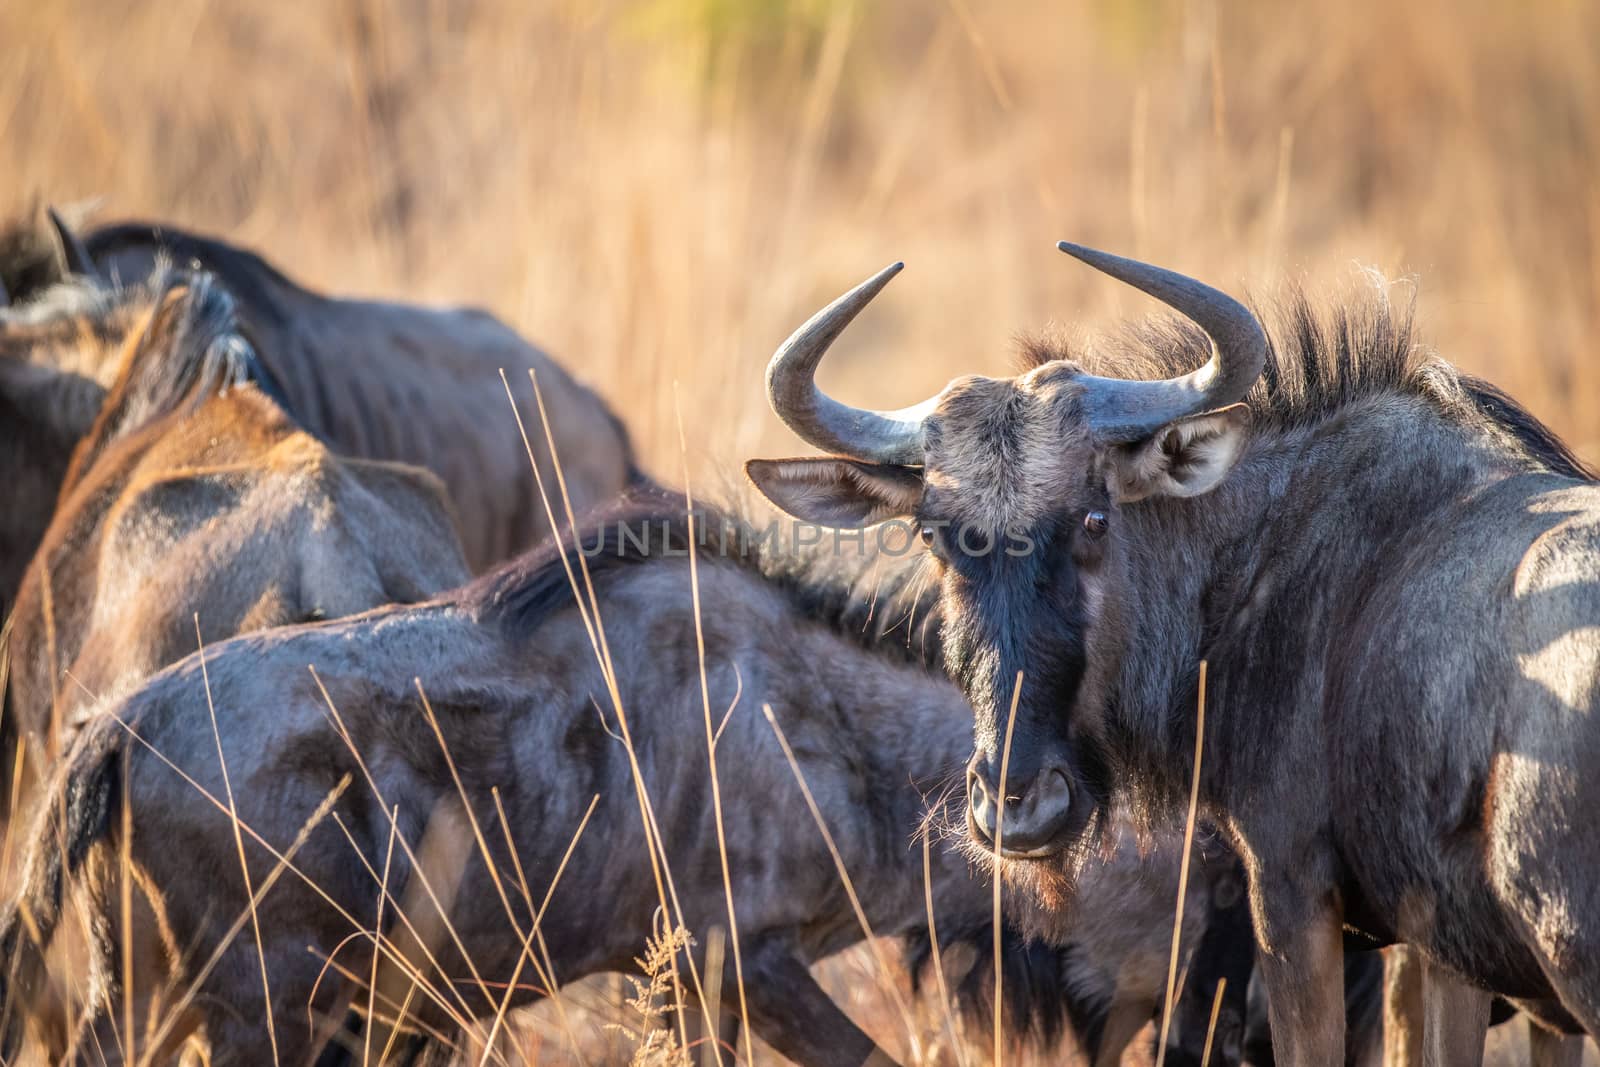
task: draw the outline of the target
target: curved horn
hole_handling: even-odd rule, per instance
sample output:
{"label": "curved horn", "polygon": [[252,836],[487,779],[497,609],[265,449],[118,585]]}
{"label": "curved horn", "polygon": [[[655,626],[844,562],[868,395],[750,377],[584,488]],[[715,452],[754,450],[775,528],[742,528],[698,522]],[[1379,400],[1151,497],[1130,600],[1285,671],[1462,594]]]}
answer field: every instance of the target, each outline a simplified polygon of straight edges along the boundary
{"label": "curved horn", "polygon": [[822,309],[791,335],[776,352],[767,368],[767,390],[772,409],[797,435],[818,448],[862,461],[913,466],[923,462],[923,420],[935,405],[932,399],[911,407],[886,412],[848,407],[823,394],[814,383],[815,370],[827,349],[853,319],[904,266],[897,261]]}
{"label": "curved horn", "polygon": [[92,258],[78,236],[65,222],[53,207],[48,207],[47,212],[48,218],[56,235],[68,273],[79,275],[98,280],[101,276],[99,271]]}
{"label": "curved horn", "polygon": [[1160,300],[1197,324],[1211,339],[1213,350],[1210,360],[1199,369],[1176,378],[1154,381],[1111,379],[1085,376],[1085,416],[1091,428],[1105,440],[1128,442],[1143,439],[1176,419],[1229,405],[1242,399],[1262,372],[1268,346],[1265,333],[1253,314],[1232,297],[1186,276],[1159,267],[1062,241],[1057,248],[1097,269]]}

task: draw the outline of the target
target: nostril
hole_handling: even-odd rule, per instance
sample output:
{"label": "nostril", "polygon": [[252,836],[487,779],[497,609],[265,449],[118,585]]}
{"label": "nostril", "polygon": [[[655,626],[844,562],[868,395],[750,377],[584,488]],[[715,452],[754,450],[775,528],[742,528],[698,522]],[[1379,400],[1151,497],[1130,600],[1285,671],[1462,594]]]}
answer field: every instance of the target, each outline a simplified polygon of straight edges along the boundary
{"label": "nostril", "polygon": [[983,846],[993,848],[998,840],[1003,840],[1003,851],[1009,855],[1047,855],[1056,849],[1071,816],[1073,792],[1067,770],[1052,759],[1043,766],[1012,767],[1003,791],[995,779],[999,768],[981,763],[975,759],[967,768],[967,820],[972,839]]}
{"label": "nostril", "polygon": [[1072,805],[1072,790],[1066,775],[1060,768],[1052,768],[1034,784],[1033,793],[1036,804],[1043,811],[1063,812]]}
{"label": "nostril", "polygon": [[968,772],[968,810],[969,824],[977,838],[985,844],[992,842],[997,818],[996,807],[991,800],[993,795],[983,777],[975,772]]}

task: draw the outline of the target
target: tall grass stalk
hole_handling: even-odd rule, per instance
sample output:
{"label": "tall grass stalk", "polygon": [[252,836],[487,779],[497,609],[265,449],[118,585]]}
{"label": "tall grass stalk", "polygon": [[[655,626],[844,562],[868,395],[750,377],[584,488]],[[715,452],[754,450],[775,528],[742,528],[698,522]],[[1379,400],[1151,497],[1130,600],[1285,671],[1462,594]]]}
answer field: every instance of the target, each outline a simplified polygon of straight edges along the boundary
{"label": "tall grass stalk", "polygon": [[1172,1013],[1176,1002],[1176,980],[1185,902],[1198,805],[1198,796],[1202,767],[1206,703],[1207,661],[1201,660],[1199,666],[1198,698],[1194,763],[1182,853],[1166,993],[1157,1051],[1156,1067],[1163,1067]]}
{"label": "tall grass stalk", "polygon": [[[683,432],[682,413],[678,410],[678,421],[687,522],[690,581],[698,667],[714,818],[728,920],[728,936],[734,961],[739,1004],[741,1031],[745,1047],[753,1053],[754,1047],[749,1028],[749,1019],[732,879],[727,848],[723,809],[716,755],[718,730],[713,730],[700,592],[694,500],[687,455],[687,442]],[[714,1006],[708,1003],[708,1024],[715,1045],[716,1022]],[[731,704],[723,720],[724,726],[736,706]],[[720,991],[720,974],[715,980]],[[714,1061],[720,1064],[720,1052]]]}

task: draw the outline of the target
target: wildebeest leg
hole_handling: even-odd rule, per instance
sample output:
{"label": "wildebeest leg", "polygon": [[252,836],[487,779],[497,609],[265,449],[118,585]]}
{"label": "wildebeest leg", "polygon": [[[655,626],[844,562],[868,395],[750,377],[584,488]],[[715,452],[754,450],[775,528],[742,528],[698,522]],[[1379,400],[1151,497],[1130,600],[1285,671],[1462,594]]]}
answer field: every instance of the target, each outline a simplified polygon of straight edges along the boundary
{"label": "wildebeest leg", "polygon": [[1346,1013],[1345,1062],[1348,1067],[1365,1067],[1384,1063],[1382,1026],[1384,969],[1383,956],[1376,950],[1358,950],[1351,947],[1347,940],[1344,964]]}
{"label": "wildebeest leg", "polygon": [[1423,967],[1424,1047],[1423,1063],[1430,1067],[1454,1067],[1481,1064],[1492,994],[1471,986],[1426,960]]}
{"label": "wildebeest leg", "polygon": [[1121,1062],[1124,1052],[1142,1030],[1157,1015],[1158,1008],[1144,999],[1117,997],[1113,1001],[1107,1013],[1096,1048],[1093,1052],[1093,1067],[1117,1067]]}
{"label": "wildebeest leg", "polygon": [[1423,1061],[1424,1029],[1424,965],[1419,955],[1407,945],[1397,944],[1385,950],[1384,1061],[1385,1067],[1418,1067]]}
{"label": "wildebeest leg", "polygon": [[[885,1053],[838,1008],[812,976],[807,966],[781,943],[759,944],[752,953],[747,945],[744,960],[744,984],[752,1031],[783,1055],[803,1067],[891,1067],[896,1062]],[[737,993],[732,1000],[723,998],[728,1007],[736,1005]]]}
{"label": "wildebeest leg", "polygon": [[[1417,1037],[1411,1059],[1390,1060],[1385,1058],[1383,1013],[1385,954],[1376,950],[1354,949],[1347,942],[1344,960],[1346,1025],[1345,1036],[1345,1067],[1375,1067],[1392,1062],[1416,1066],[1421,1063],[1421,1024],[1420,987],[1418,982],[1414,1019]],[[1270,1033],[1266,1024],[1266,1008],[1259,981],[1251,981],[1246,1008],[1247,1019],[1242,1061],[1256,1067],[1274,1067]]]}
{"label": "wildebeest leg", "polygon": [[1343,938],[1340,911],[1332,899],[1317,901],[1299,894],[1302,905],[1297,915],[1292,907],[1297,896],[1290,890],[1274,900],[1274,889],[1289,889],[1280,883],[1257,890],[1263,898],[1258,926],[1261,931],[1258,966],[1267,994],[1275,1062],[1283,1067],[1308,1067],[1343,1062],[1344,1028]]}
{"label": "wildebeest leg", "polygon": [[1584,1059],[1584,1037],[1556,1033],[1529,1021],[1528,1026],[1530,1067],[1580,1067]]}

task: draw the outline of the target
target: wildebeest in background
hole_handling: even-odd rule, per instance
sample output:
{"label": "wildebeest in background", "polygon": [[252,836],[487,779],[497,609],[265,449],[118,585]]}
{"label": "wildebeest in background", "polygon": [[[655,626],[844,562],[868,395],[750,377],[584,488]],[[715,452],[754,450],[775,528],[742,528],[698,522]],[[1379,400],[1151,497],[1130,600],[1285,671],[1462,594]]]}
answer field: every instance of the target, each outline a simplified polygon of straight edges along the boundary
{"label": "wildebeest in background", "polygon": [[[1600,735],[1600,493],[1568,448],[1520,406],[1413,345],[1407,321],[1383,304],[1322,317],[1298,301],[1279,323],[1274,351],[1255,316],[1223,293],[1161,269],[1063,243],[1063,250],[1171,305],[1193,322],[1141,329],[1109,355],[1042,341],[1027,348],[1032,369],[1014,378],[961,378],[918,407],[887,413],[850,409],[820,394],[811,377],[828,343],[893,275],[892,267],[823,311],[778,350],[768,374],[775,409],[802,437],[839,457],[753,463],[750,474],[779,505],[801,516],[849,527],[901,514],[921,522],[943,570],[947,663],[978,711],[969,826],[980,840],[991,834],[1003,734],[1017,671],[1028,674],[1016,719],[1005,844],[1020,867],[1039,862],[1071,837],[1085,799],[1125,790],[1150,812],[1182,810],[1193,770],[1197,665],[1211,665],[1200,802],[1234,840],[1250,869],[1260,963],[1281,1063],[1329,1063],[1343,1046],[1340,921],[1418,948],[1431,967],[1509,996],[1558,999],[1590,1033],[1600,1032],[1600,829],[1585,771]],[[1027,542],[1029,551],[981,553],[982,531]]]}
{"label": "wildebeest in background", "polygon": [[[608,500],[638,476],[626,430],[596,394],[574,380],[560,365],[487,312],[331,298],[306,290],[254,254],[223,242],[156,225],[132,224],[98,229],[81,240],[54,215],[15,224],[0,235],[0,278],[12,304],[0,312],[0,478],[28,479],[29,491],[0,526],[1,568],[18,575],[48,517],[53,483],[84,424],[85,397],[92,417],[93,381],[108,385],[103,359],[115,351],[121,337],[81,337],[74,311],[98,289],[139,284],[163,261],[211,272],[236,299],[243,332],[256,344],[265,376],[282,392],[303,427],[346,456],[411,462],[437,473],[451,492],[468,561],[478,571],[531,545],[548,533],[543,506],[498,373],[504,368],[514,386],[525,389],[528,369],[536,371],[571,495],[580,508]],[[536,418],[528,419],[537,459],[548,474],[551,461]],[[0,586],[0,598],[9,598],[13,585]]]}
{"label": "wildebeest in background", "polygon": [[[157,275],[148,285],[98,295],[99,308],[80,317],[84,332],[95,332],[102,317],[128,324],[106,400],[73,454],[58,509],[22,584],[10,622],[9,673],[3,688],[4,766],[22,780],[8,783],[4,796],[33,800],[33,785],[97,699],[127,690],[193,650],[201,633],[208,642],[269,626],[352,613],[394,601],[418,601],[467,578],[445,491],[432,474],[403,464],[339,458],[301,429],[258,384],[255,354],[235,329],[232,299],[208,276]],[[65,1042],[73,990],[59,988],[49,1032],[58,1051]],[[11,836],[26,825],[20,812],[9,812]],[[64,948],[63,972],[72,968],[73,952]],[[27,742],[20,760],[13,748],[19,737]]]}
{"label": "wildebeest in background", "polygon": [[72,733],[86,706],[128,689],[194,650],[200,635],[212,642],[249,630],[355,613],[384,603],[420,601],[467,579],[444,488],[431,473],[404,464],[340,458],[306,432],[257,384],[258,357],[237,330],[233,300],[209,275],[157,274],[150,283],[97,296],[103,307],[80,318],[82,330],[95,332],[102,317],[130,324],[107,398],[73,454],[56,513],[21,584],[12,622],[7,731],[16,730],[29,741],[28,762],[53,758],[61,732]]}
{"label": "wildebeest in background", "polygon": [[[314,1048],[306,1013],[333,1025],[368,994],[319,971],[331,955],[345,974],[373,974],[370,929],[386,929],[404,954],[394,915],[406,914],[412,954],[425,974],[430,957],[448,978],[411,998],[409,1020],[447,1034],[452,1020],[483,1019],[534,996],[539,962],[520,959],[534,913],[559,979],[633,968],[660,902],[617,713],[559,555],[550,547],[430,603],[237,637],[184,660],[89,721],[62,769],[26,872],[24,894],[0,932],[6,966],[21,952],[7,1002],[24,1007],[40,966],[28,926],[47,943],[60,917],[63,885],[77,871],[89,880],[104,982],[117,978],[117,907],[96,881],[123,849],[159,902],[183,987],[244,912],[247,896],[228,816],[196,793],[225,794],[207,703],[212,699],[256,886],[275,865],[256,837],[285,852],[317,805],[347,777],[352,783],[300,847],[289,872],[257,904],[281,1062],[300,1063]],[[800,1064],[851,1067],[884,1055],[820,990],[806,965],[862,938],[848,899],[762,707],[770,705],[819,804],[875,932],[902,935],[926,924],[921,851],[915,839],[930,795],[953,796],[970,743],[971,714],[962,695],[897,635],[875,640],[865,611],[897,619],[887,592],[872,609],[821,580],[766,572],[757,556],[704,554],[699,562],[708,710],[702,696],[682,505],[654,499],[582,533],[634,752],[654,806],[684,924],[698,935],[728,922],[708,773],[706,715],[714,725],[745,985],[754,1032]],[[1059,964],[1007,985],[1008,1008],[1047,1021],[1072,1001],[1086,1020],[1133,1000],[1148,1020],[1163,992],[1178,863],[1172,849],[1142,860],[1127,841],[1109,864],[1087,870]],[[247,933],[223,948],[195,1003],[216,1064],[258,1062],[269,1038],[254,945]],[[945,936],[986,945],[991,895],[960,854],[932,842],[933,896]],[[547,907],[539,904],[595,796],[600,800]],[[1192,945],[1204,920],[1208,882],[1199,872],[1184,932]],[[721,989],[724,1010],[739,1003],[730,955]],[[431,862],[429,842],[453,854]],[[103,988],[102,1012],[120,1001]]]}

